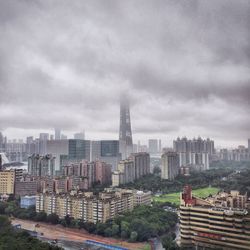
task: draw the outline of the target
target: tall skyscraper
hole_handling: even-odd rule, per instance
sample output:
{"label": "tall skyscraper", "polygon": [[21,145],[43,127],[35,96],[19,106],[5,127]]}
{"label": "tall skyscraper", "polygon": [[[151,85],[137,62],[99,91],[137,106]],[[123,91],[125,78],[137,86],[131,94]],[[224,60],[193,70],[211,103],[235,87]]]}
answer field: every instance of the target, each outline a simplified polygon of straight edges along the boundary
{"label": "tall skyscraper", "polygon": [[40,133],[39,140],[39,154],[42,155],[46,155],[47,153],[47,142],[49,139],[49,134],[47,133]]}
{"label": "tall skyscraper", "polygon": [[130,113],[129,102],[126,96],[121,98],[120,109],[120,123],[119,142],[119,148],[120,152],[122,155],[122,159],[125,159],[130,156],[130,155],[133,151],[132,133],[131,128]]}
{"label": "tall skyscraper", "polygon": [[148,142],[149,153],[154,154],[158,153],[158,140],[156,139],[149,139]]}
{"label": "tall skyscraper", "polygon": [[55,128],[55,140],[60,140],[61,138],[61,130],[59,128]]}
{"label": "tall skyscraper", "polygon": [[162,148],[161,139],[159,139],[159,145],[158,150],[160,154],[162,152]]}

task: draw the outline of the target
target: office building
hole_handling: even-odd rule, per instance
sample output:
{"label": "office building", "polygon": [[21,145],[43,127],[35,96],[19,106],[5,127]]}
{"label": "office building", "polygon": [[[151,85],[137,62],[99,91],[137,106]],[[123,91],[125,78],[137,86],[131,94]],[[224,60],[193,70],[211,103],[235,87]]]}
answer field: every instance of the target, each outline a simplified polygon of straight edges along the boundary
{"label": "office building", "polygon": [[75,161],[81,160],[85,160],[83,159],[90,161],[90,141],[88,140],[70,139],[69,140],[68,158],[70,160],[77,160]]}
{"label": "office building", "polygon": [[[205,200],[192,196],[192,191],[190,186],[186,186],[181,196],[180,215],[180,224],[181,246],[188,246],[204,249],[218,249],[227,250],[250,249],[250,217],[247,210],[242,207],[244,207],[242,202],[240,202],[241,208],[235,207],[231,207],[230,202],[227,202],[227,197],[221,198],[223,202],[218,202],[218,198]],[[230,201],[234,195],[236,194],[230,194]]]}
{"label": "office building", "polygon": [[83,131],[84,132],[75,133],[74,135],[74,139],[86,140],[85,139],[85,132]]}
{"label": "office building", "polygon": [[61,134],[61,139],[66,140],[67,140],[67,135],[63,134]]}
{"label": "office building", "polygon": [[57,128],[55,128],[55,138],[54,136],[55,140],[60,140],[61,138],[61,129]]}
{"label": "office building", "polygon": [[36,152],[36,146],[35,142],[33,138],[33,136],[29,136],[31,137],[27,137],[26,140],[26,150],[27,156],[29,156],[36,153],[39,153],[39,151]]}
{"label": "office building", "polygon": [[179,172],[179,158],[177,153],[175,152],[167,152],[163,154],[161,158],[161,178],[163,179],[167,179],[171,180],[175,179]]}
{"label": "office building", "polygon": [[130,111],[128,98],[124,97],[121,99],[120,108],[120,121],[119,140],[119,148],[122,158],[123,159],[124,159],[128,158],[133,151],[132,131],[131,128]]}
{"label": "office building", "polygon": [[47,133],[40,133],[39,140],[39,153],[40,155],[44,155],[47,154],[47,142],[49,139],[49,134]]}
{"label": "office building", "polygon": [[100,156],[100,160],[109,164],[112,166],[112,171],[116,170],[119,162],[121,161],[121,154],[119,151],[119,141],[115,140],[104,140],[100,141],[100,147],[101,147],[100,151],[101,155]]}
{"label": "office building", "polygon": [[48,155],[42,156],[35,154],[34,154],[28,158],[28,173],[32,176],[37,176],[41,177],[46,176],[54,176],[55,172],[55,157],[51,156],[53,155]]}
{"label": "office building", "polygon": [[111,165],[112,167],[112,171],[117,170],[117,166],[118,164],[121,160],[121,155],[119,152],[119,141],[117,140],[103,140],[99,141],[91,141],[91,158],[90,156],[91,161],[94,161],[99,160]]}
{"label": "office building", "polygon": [[156,139],[149,139],[148,142],[148,149],[150,154],[154,154],[158,153],[159,149],[158,148],[158,140]]}

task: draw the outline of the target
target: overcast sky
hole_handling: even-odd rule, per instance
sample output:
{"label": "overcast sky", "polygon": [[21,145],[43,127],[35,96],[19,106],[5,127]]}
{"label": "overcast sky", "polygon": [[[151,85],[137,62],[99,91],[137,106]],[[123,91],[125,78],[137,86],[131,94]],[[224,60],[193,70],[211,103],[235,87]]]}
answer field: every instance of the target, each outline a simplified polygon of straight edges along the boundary
{"label": "overcast sky", "polygon": [[172,139],[181,136],[192,137],[196,136],[209,137],[216,141],[216,146],[235,146],[245,144],[250,134],[250,0],[150,0],[79,1],[47,0],[0,0],[0,130],[10,138],[23,138],[29,135],[36,135],[40,132],[52,132],[53,127],[60,127],[68,134],[85,129],[87,137],[91,139],[104,138],[117,139],[119,124],[119,95],[126,92],[131,98],[131,114],[134,143],[140,138],[143,142],[148,138],[161,138],[164,144],[172,145]]}

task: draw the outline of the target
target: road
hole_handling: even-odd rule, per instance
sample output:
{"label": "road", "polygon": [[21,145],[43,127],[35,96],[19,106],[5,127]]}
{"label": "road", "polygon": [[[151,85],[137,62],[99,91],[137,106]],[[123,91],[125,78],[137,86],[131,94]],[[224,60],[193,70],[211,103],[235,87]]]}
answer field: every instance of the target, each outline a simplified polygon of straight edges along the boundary
{"label": "road", "polygon": [[69,228],[65,228],[60,225],[53,225],[45,223],[41,223],[39,222],[40,227],[36,227],[34,226],[38,223],[37,222],[26,220],[17,219],[13,219],[12,222],[13,225],[20,224],[23,229],[31,230],[34,231],[38,232],[39,235],[43,234],[43,237],[52,240],[57,239],[61,241],[72,242],[72,245],[76,243],[78,243],[82,242],[86,240],[93,240],[104,243],[109,244],[120,246],[133,250],[139,250],[144,248],[145,244],[146,243],[128,243],[128,242],[115,239],[111,238],[107,238],[100,236],[90,234],[84,230],[73,229]]}

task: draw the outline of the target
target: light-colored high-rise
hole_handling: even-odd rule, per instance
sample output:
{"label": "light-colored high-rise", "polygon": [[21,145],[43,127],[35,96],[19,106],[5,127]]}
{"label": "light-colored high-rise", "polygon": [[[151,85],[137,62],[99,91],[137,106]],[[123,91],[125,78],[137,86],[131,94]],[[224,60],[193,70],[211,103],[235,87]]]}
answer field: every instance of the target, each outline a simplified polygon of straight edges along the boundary
{"label": "light-colored high-rise", "polygon": [[175,152],[167,152],[163,154],[161,158],[161,178],[163,179],[167,179],[172,180],[178,175],[179,171],[179,158],[177,153]]}

